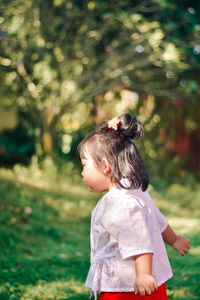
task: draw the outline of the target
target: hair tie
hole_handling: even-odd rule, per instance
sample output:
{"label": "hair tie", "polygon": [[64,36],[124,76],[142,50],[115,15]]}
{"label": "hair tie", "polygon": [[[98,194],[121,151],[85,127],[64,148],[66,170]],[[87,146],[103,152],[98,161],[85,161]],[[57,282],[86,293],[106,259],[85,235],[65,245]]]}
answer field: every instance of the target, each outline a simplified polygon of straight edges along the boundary
{"label": "hair tie", "polygon": [[108,129],[113,130],[115,130],[116,131],[121,123],[121,121],[119,117],[115,117],[117,118],[113,118],[113,119],[108,121],[107,124]]}

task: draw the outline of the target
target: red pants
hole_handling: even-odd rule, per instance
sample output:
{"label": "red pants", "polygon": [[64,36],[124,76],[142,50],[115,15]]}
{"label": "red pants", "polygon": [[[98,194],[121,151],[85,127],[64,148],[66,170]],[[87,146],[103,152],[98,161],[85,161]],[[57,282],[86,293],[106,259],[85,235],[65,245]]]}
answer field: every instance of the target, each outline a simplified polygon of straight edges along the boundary
{"label": "red pants", "polygon": [[157,291],[149,296],[145,296],[143,297],[139,295],[141,294],[136,294],[133,292],[101,292],[100,297],[99,296],[98,300],[166,300],[168,299],[167,296],[165,284],[162,284],[157,290]]}

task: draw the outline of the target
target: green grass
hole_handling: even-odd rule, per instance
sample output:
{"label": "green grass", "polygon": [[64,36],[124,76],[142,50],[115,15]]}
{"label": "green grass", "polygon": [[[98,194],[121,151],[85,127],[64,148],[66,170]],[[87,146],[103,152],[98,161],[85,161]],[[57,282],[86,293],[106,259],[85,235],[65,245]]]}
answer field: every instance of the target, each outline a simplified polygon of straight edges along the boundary
{"label": "green grass", "polygon": [[[50,182],[42,180],[42,174],[34,179],[30,177],[0,170],[0,208],[1,212],[0,221],[0,300],[14,299],[39,300],[52,299],[87,300],[89,295],[89,290],[84,287],[84,283],[89,267],[89,238],[90,214],[99,196],[88,192],[86,188],[81,185],[73,185],[63,179],[58,181],[54,180]],[[200,188],[197,184],[193,188],[176,184],[158,191],[151,185],[150,190],[156,203],[165,214],[176,231],[187,235],[191,240],[191,251],[187,256],[183,257],[168,247],[168,251],[174,274],[173,278],[167,282],[169,299],[184,300],[200,300],[200,217],[200,208],[198,204],[200,197]]]}

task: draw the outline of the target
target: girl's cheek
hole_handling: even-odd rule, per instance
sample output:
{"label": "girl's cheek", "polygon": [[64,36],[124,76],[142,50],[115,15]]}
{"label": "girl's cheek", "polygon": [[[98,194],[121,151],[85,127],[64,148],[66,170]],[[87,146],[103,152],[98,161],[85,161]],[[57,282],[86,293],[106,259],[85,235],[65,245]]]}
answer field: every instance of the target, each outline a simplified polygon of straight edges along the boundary
{"label": "girl's cheek", "polygon": [[87,172],[86,173],[86,169],[87,168],[83,167],[82,173],[81,173],[83,177],[84,177]]}

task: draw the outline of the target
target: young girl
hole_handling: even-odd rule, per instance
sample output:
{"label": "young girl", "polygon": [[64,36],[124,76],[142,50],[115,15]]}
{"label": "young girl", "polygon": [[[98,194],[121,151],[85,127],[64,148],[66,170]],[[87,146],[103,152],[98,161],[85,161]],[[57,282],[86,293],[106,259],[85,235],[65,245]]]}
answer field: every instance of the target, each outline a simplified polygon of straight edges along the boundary
{"label": "young girl", "polygon": [[191,242],[183,236],[177,235],[168,224],[167,220],[156,207],[147,190],[149,180],[139,154],[134,144],[131,140],[142,136],[143,130],[141,123],[136,118],[132,118],[128,113],[119,117],[104,123],[94,132],[83,139],[78,148],[83,167],[82,175],[85,183],[91,192],[101,192],[108,191],[99,201],[92,213],[91,226],[91,264],[85,285],[91,289],[91,295],[97,299],[97,291],[102,291],[98,300],[135,300],[139,299],[160,300],[167,300],[165,282],[173,276],[165,247],[164,241],[170,245],[182,255],[187,254]]}

